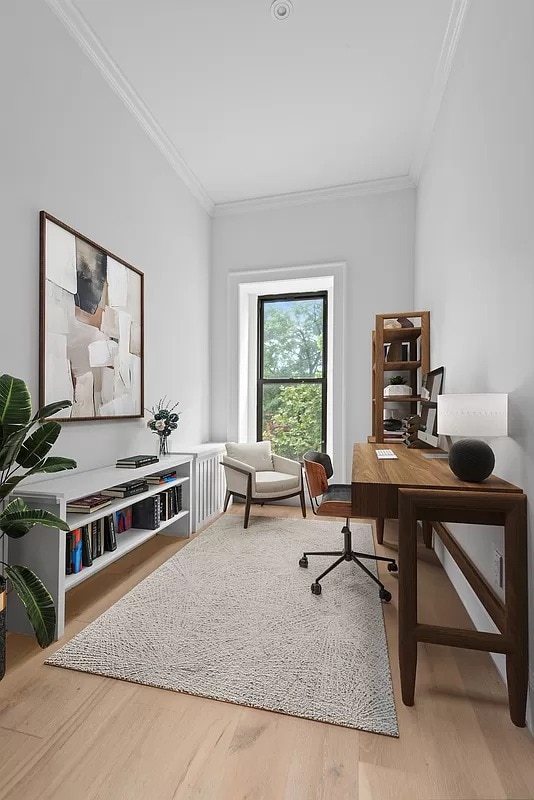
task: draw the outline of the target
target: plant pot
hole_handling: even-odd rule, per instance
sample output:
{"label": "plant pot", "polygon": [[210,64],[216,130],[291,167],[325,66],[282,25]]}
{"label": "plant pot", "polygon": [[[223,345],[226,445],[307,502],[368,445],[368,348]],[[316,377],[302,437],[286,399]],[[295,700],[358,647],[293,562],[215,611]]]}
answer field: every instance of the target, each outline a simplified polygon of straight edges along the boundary
{"label": "plant pot", "polygon": [[411,387],[400,384],[395,385],[389,385],[384,388],[384,397],[399,396],[407,396],[411,395],[412,391]]}
{"label": "plant pot", "polygon": [[7,614],[6,603],[7,596],[6,587],[6,582],[4,578],[0,576],[0,680],[4,677],[5,673],[6,655],[6,612]]}

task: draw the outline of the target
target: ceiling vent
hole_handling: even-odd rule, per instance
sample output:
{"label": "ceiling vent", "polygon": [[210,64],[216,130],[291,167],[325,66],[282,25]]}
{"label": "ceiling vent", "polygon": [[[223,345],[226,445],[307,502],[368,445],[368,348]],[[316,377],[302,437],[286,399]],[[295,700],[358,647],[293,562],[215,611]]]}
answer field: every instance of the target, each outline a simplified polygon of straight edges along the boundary
{"label": "ceiling vent", "polygon": [[290,0],[274,0],[271,5],[271,13],[273,17],[277,20],[286,20],[290,15],[293,9],[292,4]]}

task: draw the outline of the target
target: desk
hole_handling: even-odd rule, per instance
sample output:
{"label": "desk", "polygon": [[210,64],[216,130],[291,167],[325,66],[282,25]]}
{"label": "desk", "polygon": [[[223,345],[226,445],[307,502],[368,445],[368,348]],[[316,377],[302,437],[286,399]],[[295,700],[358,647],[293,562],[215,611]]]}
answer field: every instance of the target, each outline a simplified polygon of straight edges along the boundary
{"label": "desk", "polygon": [[[384,445],[355,444],[353,452],[352,485],[352,517],[377,518],[377,539],[382,543],[384,518],[399,518],[399,661],[403,703],[413,706],[418,641],[462,647],[506,654],[510,715],[515,725],[524,726],[528,677],[528,614],[526,519],[526,497],[520,488],[493,475],[482,483],[461,482],[451,471],[446,459],[426,459],[423,450],[410,450],[402,444],[388,445],[399,458],[395,460],[379,460],[374,451]],[[425,544],[431,545],[432,528],[436,531],[500,631],[494,634],[419,624],[417,620],[417,577],[416,542],[418,521],[422,521]],[[444,521],[497,525],[503,525],[505,532],[505,603],[500,600],[445,525]]]}

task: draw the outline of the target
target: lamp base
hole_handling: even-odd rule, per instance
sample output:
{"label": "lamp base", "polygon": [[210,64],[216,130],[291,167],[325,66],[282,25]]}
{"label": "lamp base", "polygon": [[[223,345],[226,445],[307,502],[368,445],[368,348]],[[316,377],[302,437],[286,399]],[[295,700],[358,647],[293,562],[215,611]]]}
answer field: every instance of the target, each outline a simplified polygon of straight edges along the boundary
{"label": "lamp base", "polygon": [[449,465],[451,470],[460,480],[477,483],[483,481],[492,473],[495,463],[495,459],[493,451],[487,443],[478,439],[463,439],[453,444],[449,452]]}

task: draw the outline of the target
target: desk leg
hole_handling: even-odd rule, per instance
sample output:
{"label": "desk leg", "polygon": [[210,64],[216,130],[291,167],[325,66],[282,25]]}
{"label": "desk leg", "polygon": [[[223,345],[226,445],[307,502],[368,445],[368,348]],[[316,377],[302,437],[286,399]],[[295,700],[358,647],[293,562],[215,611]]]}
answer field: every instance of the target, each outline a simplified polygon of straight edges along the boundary
{"label": "desk leg", "polygon": [[401,490],[399,496],[399,574],[398,582],[399,658],[400,675],[402,698],[405,705],[413,706],[414,699],[417,659],[417,641],[415,637],[415,630],[417,623],[417,521],[412,513],[410,498],[404,496]]}
{"label": "desk leg", "polygon": [[506,657],[506,668],[510,715],[512,722],[519,727],[525,727],[526,708],[528,685],[528,601],[527,570],[526,513],[524,504],[519,504],[508,517],[505,526],[505,629],[504,634],[511,642],[512,650]]}
{"label": "desk leg", "polygon": [[384,518],[375,518],[375,522],[377,541],[378,544],[383,544],[384,530]]}
{"label": "desk leg", "polygon": [[432,533],[432,526],[430,522],[426,521],[422,521],[422,530],[423,540],[426,548],[432,549],[433,540]]}

